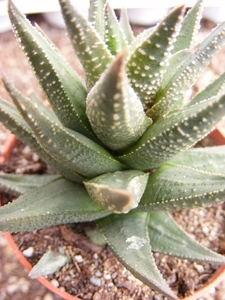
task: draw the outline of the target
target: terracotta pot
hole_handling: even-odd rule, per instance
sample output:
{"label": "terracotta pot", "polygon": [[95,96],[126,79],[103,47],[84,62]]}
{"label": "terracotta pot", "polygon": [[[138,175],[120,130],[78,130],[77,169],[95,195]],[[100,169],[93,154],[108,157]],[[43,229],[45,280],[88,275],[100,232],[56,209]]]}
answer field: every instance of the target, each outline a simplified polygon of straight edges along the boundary
{"label": "terracotta pot", "polygon": [[218,145],[225,145],[225,127],[224,122],[220,122],[222,123],[219,123],[216,127],[209,135],[210,139],[211,139]]}
{"label": "terracotta pot", "polygon": [[[221,281],[225,280],[225,265],[220,265],[211,277],[205,284],[202,288],[198,290],[192,295],[182,299],[183,300],[196,300],[206,295],[210,289],[215,288]],[[31,265],[19,249],[12,236],[9,232],[4,233],[5,237],[12,249],[22,265],[29,271],[33,268]],[[58,288],[51,284],[48,280],[43,277],[40,277],[36,279],[52,292],[56,294],[66,300],[81,300],[67,293],[62,291]],[[210,133],[209,137],[218,145],[225,145],[225,134],[224,125],[218,125],[215,130]],[[7,146],[11,151],[16,141],[14,136],[10,136]]]}
{"label": "terracotta pot", "polygon": [[[12,249],[14,253],[17,257],[20,262],[25,268],[26,270],[30,271],[32,268],[32,266],[24,256],[20,250],[19,250],[18,246],[15,242],[12,236],[9,232],[5,232],[4,235],[8,243]],[[63,291],[56,287],[43,277],[40,277],[36,279],[44,286],[52,292],[66,300],[81,300],[71,295]]]}
{"label": "terracotta pot", "polygon": [[225,280],[225,265],[222,265],[218,267],[218,268],[213,274],[210,278],[201,289],[198,290],[192,295],[182,299],[183,300],[196,300],[207,295],[208,295],[209,289],[210,291],[213,287],[214,288],[219,285],[219,283]]}

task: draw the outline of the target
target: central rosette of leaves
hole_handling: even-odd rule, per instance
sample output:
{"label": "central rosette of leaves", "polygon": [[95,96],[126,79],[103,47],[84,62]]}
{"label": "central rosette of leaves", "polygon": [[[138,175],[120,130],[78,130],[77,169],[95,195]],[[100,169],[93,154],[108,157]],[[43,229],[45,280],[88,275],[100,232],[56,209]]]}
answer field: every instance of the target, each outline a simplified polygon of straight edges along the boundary
{"label": "central rosette of leaves", "polygon": [[185,103],[185,94],[195,82],[201,72],[225,41],[225,23],[218,25],[199,46],[193,47],[193,38],[197,33],[202,7],[201,0],[183,17],[184,7],[180,6],[174,9],[156,26],[134,37],[124,9],[118,21],[114,12],[104,0],[91,0],[87,20],[66,0],[59,0],[69,36],[76,53],[84,69],[85,81],[72,69],[39,28],[33,27],[23,14],[8,0],[8,9],[14,32],[33,69],[47,97],[52,109],[47,108],[36,95],[24,96],[4,76],[2,80],[12,99],[12,104],[0,98],[0,115],[2,123],[61,175],[22,175],[0,174],[0,189],[21,197],[0,209],[0,229],[7,231],[35,230],[46,226],[95,220],[117,256],[134,275],[151,287],[176,300],[176,298],[161,276],[155,264],[151,249],[167,254],[204,262],[224,263],[223,257],[204,248],[184,233],[165,210],[177,210],[212,204],[225,196],[224,147],[187,150],[211,131],[225,114],[225,73],[192,98],[189,103]]}

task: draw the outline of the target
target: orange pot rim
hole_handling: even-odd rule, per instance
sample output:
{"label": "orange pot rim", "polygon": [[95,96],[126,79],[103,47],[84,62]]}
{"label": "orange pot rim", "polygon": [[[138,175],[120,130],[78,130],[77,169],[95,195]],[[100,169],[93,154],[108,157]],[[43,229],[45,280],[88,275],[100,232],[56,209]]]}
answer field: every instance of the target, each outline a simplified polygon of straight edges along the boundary
{"label": "orange pot rim", "polygon": [[[20,262],[25,268],[28,272],[29,271],[32,269],[32,266],[25,257],[20,250],[14,240],[10,232],[4,232],[4,235],[8,243],[12,249],[14,253]],[[56,287],[49,281],[45,278],[43,277],[39,277],[35,279],[37,280],[44,286],[52,292],[66,300],[81,300],[81,299],[71,295],[68,293],[63,291]]]}

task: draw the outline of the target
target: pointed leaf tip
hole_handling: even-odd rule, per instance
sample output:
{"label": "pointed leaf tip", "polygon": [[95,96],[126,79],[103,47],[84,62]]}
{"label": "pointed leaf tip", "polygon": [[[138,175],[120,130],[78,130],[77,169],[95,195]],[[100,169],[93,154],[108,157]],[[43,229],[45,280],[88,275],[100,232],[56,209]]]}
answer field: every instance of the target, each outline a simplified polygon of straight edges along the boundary
{"label": "pointed leaf tip", "polygon": [[135,143],[150,125],[152,120],[145,115],[141,102],[130,85],[126,74],[125,65],[126,50],[123,51],[116,57],[109,67],[102,75],[99,80],[90,92],[87,98],[87,105],[86,110],[88,118],[95,133],[100,140],[109,148],[116,151],[122,150]]}
{"label": "pointed leaf tip", "polygon": [[152,256],[147,227],[148,215],[144,213],[139,213],[135,211],[132,211],[127,214],[117,215],[112,215],[97,221],[97,223],[107,242],[118,259],[135,277],[151,288],[158,291],[171,299],[177,299],[176,295],[172,291],[166,282],[162,277],[156,265],[153,255]]}

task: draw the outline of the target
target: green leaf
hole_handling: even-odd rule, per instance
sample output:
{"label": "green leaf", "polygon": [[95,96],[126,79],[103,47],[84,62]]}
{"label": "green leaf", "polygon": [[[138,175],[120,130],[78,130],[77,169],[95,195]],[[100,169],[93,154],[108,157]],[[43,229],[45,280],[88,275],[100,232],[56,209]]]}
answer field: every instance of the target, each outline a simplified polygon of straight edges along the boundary
{"label": "green leaf", "polygon": [[135,169],[144,170],[157,167],[170,159],[177,154],[189,148],[213,129],[216,125],[223,117],[225,113],[225,96],[220,97],[214,97],[188,107],[160,119],[156,122],[146,131],[140,140],[123,155],[116,157],[122,162]]}
{"label": "green leaf", "polygon": [[225,92],[225,72],[224,72],[210,84],[204,89],[198,93],[187,103],[187,107],[205,100],[206,99],[216,96],[222,96]]}
{"label": "green leaf", "polygon": [[181,23],[181,28],[174,44],[173,43],[173,48],[172,53],[175,53],[186,48],[190,48],[192,46],[193,40],[196,36],[199,28],[200,26],[200,21],[202,16],[203,6],[203,2],[202,0],[198,0],[192,8],[190,9]]}
{"label": "green leaf", "polygon": [[[225,90],[225,72],[224,72],[210,84],[204,89],[196,94],[186,105],[186,107],[188,107],[215,96],[221,96],[224,94]],[[182,59],[185,59],[186,54],[186,50],[178,52],[176,55],[174,55],[170,62],[173,66],[173,68],[177,68],[176,61],[177,60],[178,65]],[[174,111],[182,109],[182,107],[184,107],[185,98],[185,96],[175,103],[170,112],[171,113]],[[172,60],[174,60],[174,63],[172,63]]]}
{"label": "green leaf", "polygon": [[147,182],[148,178],[148,174],[139,171],[133,170],[129,170],[127,171],[120,171],[112,173],[107,173],[84,182],[86,188],[91,198],[97,203],[106,209],[115,213],[128,213],[132,209],[136,208],[144,192]]}
{"label": "green leaf", "polygon": [[28,192],[20,197],[16,200],[0,208],[0,230],[13,232],[24,231],[31,231],[46,227],[76,222],[82,222],[91,221],[109,215],[110,213],[99,206],[90,198],[84,186],[64,179],[59,179],[46,185]]}
{"label": "green leaf", "polygon": [[108,152],[103,148],[91,140],[79,133],[65,128],[47,118],[28,98],[22,97],[18,100],[16,96],[13,99],[23,117],[31,128],[38,142],[45,151],[61,164],[79,174],[82,176],[91,176],[89,177],[97,176],[106,172],[111,172],[123,169],[126,167],[120,163]]}
{"label": "green leaf", "polygon": [[177,62],[175,58],[171,58],[171,60],[162,81],[159,89],[156,96],[155,103],[156,103],[152,108],[147,111],[147,115],[154,120],[161,117],[166,115],[179,100],[184,97],[185,92],[194,84],[196,80],[199,76],[202,71],[209,63],[212,58],[218,51],[225,41],[225,22],[223,22],[214,29],[203,42],[198,45],[192,49],[187,50],[183,50],[186,55],[180,55],[179,52],[174,54],[178,60]]}
{"label": "green leaf", "polygon": [[62,176],[59,175],[49,175],[41,174],[43,175],[38,175],[32,174],[34,175],[16,174],[10,174],[0,173],[0,190],[4,192],[8,193],[14,196],[18,196],[35,188],[40,187],[58,179]]}
{"label": "green leaf", "polygon": [[[93,26],[76,10],[74,8],[68,0],[59,0],[64,19],[67,27],[67,30],[73,46],[78,57],[81,62],[85,72],[86,81],[88,89],[92,87],[106,68],[113,58],[103,41]],[[99,62],[99,57],[101,59]]]}
{"label": "green leaf", "polygon": [[196,241],[183,230],[173,219],[169,213],[161,211],[162,212],[155,212],[149,213],[148,227],[150,242],[153,251],[159,252],[168,255],[199,262],[204,263],[220,264],[225,263],[225,257],[207,249]]}
{"label": "green leaf", "polygon": [[105,37],[105,21],[104,14],[106,2],[106,0],[91,0],[90,3],[88,14],[88,20],[93,26],[99,34],[101,37],[103,41]]}
{"label": "green leaf", "polygon": [[68,263],[70,262],[71,258],[72,257],[68,256],[58,253],[57,253],[50,250],[45,253],[42,256],[38,262],[33,267],[29,274],[29,278],[30,277],[33,279],[38,278],[36,277],[44,276],[52,274],[57,271]]}
{"label": "green leaf", "polygon": [[120,18],[119,23],[120,21],[120,25],[123,30],[126,37],[127,41],[129,45],[133,42],[134,38],[133,32],[129,22],[129,20],[126,9],[122,8],[121,11]]}
{"label": "green leaf", "polygon": [[78,174],[73,170],[64,166],[54,159],[48,154],[45,151],[37,142],[32,133],[27,123],[23,120],[21,116],[16,109],[14,105],[0,98],[0,112],[1,122],[25,144],[29,146],[39,157],[54,169],[59,171],[62,175],[69,179],[78,182],[83,182],[83,177]]}
{"label": "green leaf", "polygon": [[[159,168],[152,174],[149,177],[145,192],[141,200],[137,209],[141,211],[174,210],[187,209],[210,206],[216,203],[224,201],[225,195],[225,175],[213,173],[183,165],[179,165],[172,162],[168,162]],[[223,167],[225,167],[224,160],[223,161]]]}
{"label": "green leaf", "polygon": [[94,131],[98,138],[109,148],[115,150],[121,150],[128,147],[138,140],[152,122],[145,114],[141,103],[137,96],[129,84],[126,74],[124,61],[125,59],[125,53],[123,52],[118,56],[106,71],[102,75],[100,79],[92,89],[89,94],[87,100],[87,115]]}
{"label": "green leaf", "polygon": [[85,113],[86,88],[79,77],[70,67],[51,43],[45,37],[41,32],[35,29],[25,17],[16,7],[11,0],[10,0],[8,8],[10,17],[15,34],[20,42],[21,46],[34,70],[39,82],[47,96],[55,113],[64,126],[78,131],[88,136],[92,136],[92,132]]}
{"label": "green leaf", "polygon": [[188,151],[181,153],[170,160],[170,163],[178,165],[182,167],[188,167],[196,169],[201,171],[218,174],[225,175],[225,146],[214,146],[216,147],[211,147],[197,148],[191,149]]}
{"label": "green leaf", "polygon": [[138,47],[129,55],[127,63],[128,75],[132,86],[139,96],[142,101],[145,108],[150,108],[153,103],[154,105],[154,99],[159,88],[162,77],[166,69],[165,67],[169,59],[171,50],[171,45],[173,44],[180,20],[184,7],[180,6],[171,11],[159,24],[154,30],[150,30],[149,33]]}
{"label": "green leaf", "polygon": [[[58,119],[52,109],[45,105],[42,99],[41,99],[35,94],[33,93],[28,97],[35,106],[38,106],[39,110],[44,114],[50,119],[55,122],[60,123]],[[8,89],[9,95],[10,93],[10,89]],[[4,80],[4,79],[2,80],[6,82],[8,80]],[[6,88],[7,90],[7,85]]]}
{"label": "green leaf", "polygon": [[124,33],[118,21],[113,9],[111,7],[107,2],[105,13],[105,41],[110,51],[113,55],[115,55],[121,52],[127,45],[127,41]]}
{"label": "green leaf", "polygon": [[97,221],[98,224],[107,242],[118,259],[134,276],[153,289],[158,291],[169,297],[171,299],[177,299],[167,284],[163,279],[159,271],[156,266],[154,259],[151,252],[147,228],[147,214],[134,212],[133,211],[126,215],[112,215],[106,218]]}

